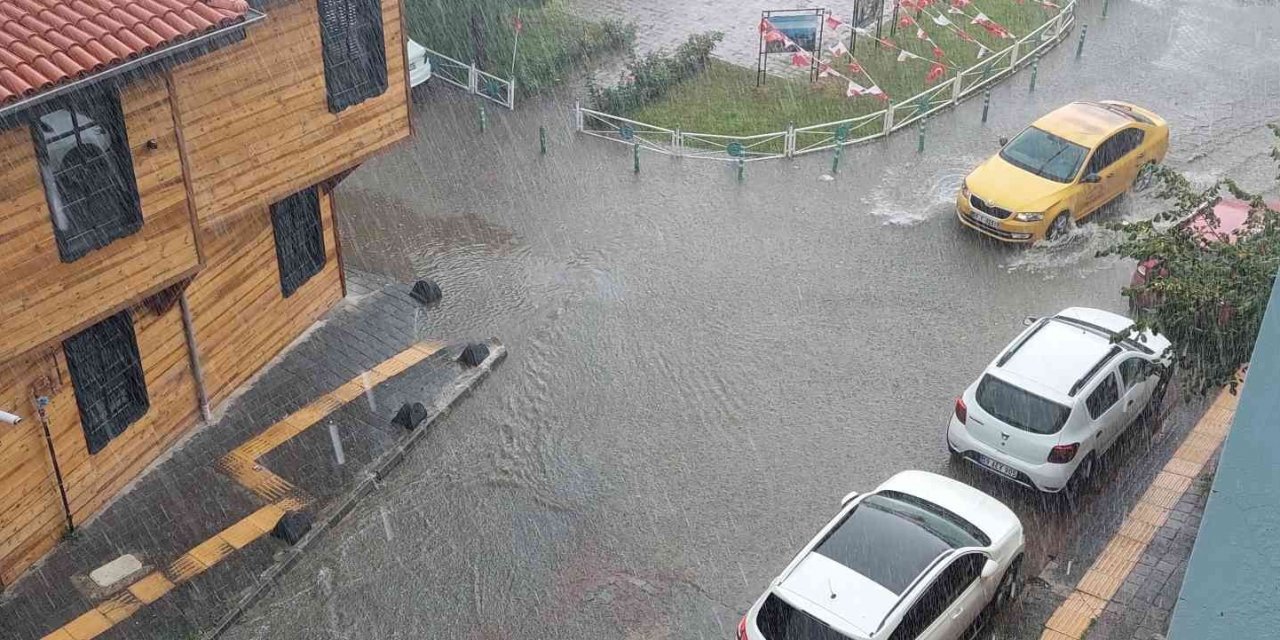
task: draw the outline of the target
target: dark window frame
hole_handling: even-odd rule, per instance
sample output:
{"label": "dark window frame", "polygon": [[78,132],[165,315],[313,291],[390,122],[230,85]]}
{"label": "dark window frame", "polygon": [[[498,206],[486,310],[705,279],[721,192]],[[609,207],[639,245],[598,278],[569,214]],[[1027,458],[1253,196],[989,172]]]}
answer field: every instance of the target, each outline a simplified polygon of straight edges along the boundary
{"label": "dark window frame", "polygon": [[[1105,376],[1086,398],[1086,405],[1088,413],[1092,420],[1096,420],[1106,414],[1108,410],[1115,406],[1119,400],[1121,395],[1120,387],[1116,380],[1115,372],[1108,371]],[[1108,400],[1098,395],[1109,387],[1111,391],[1111,398]]]}
{"label": "dark window frame", "polygon": [[383,94],[388,89],[388,75],[384,25],[380,0],[317,0],[327,101],[330,112],[337,113],[366,100]]}
{"label": "dark window frame", "polygon": [[[1126,392],[1140,382],[1146,379],[1144,372],[1146,360],[1139,356],[1133,356],[1119,363],[1118,369],[1123,385],[1122,393]],[[1132,378],[1126,375],[1126,371],[1132,374]]]}
{"label": "dark window frame", "polygon": [[313,186],[290,195],[270,207],[273,233],[282,294],[288,298],[323,269],[327,261],[324,239],[323,221],[319,201],[319,186]]}
{"label": "dark window frame", "polygon": [[92,325],[64,341],[63,348],[76,400],[87,449],[90,455],[96,454],[146,414],[150,406],[134,325],[129,311],[125,310]]}
{"label": "dark window frame", "polygon": [[[60,260],[65,263],[73,262],[93,251],[104,247],[117,239],[129,236],[141,230],[144,222],[132,154],[119,93],[114,87],[107,85],[51,100],[35,109],[30,118],[30,128]],[[66,111],[71,130],[54,134],[44,118]],[[76,146],[59,157],[60,166],[52,167],[51,147],[73,137]],[[103,151],[90,138],[104,134],[108,148]],[[65,200],[71,195],[80,195],[69,203]],[[102,179],[113,176],[117,178],[105,183]],[[101,134],[87,135],[96,128]],[[68,164],[69,159],[78,160],[74,165]]]}

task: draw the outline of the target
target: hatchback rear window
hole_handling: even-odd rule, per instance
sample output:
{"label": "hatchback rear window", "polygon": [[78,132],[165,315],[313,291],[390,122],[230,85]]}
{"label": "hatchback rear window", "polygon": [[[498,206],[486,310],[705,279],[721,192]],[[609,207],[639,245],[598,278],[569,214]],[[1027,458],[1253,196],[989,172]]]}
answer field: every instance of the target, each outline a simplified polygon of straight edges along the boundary
{"label": "hatchback rear window", "polygon": [[767,640],[849,640],[848,637],[834,630],[818,619],[794,607],[772,593],[766,599],[757,616],[757,626]]}
{"label": "hatchback rear window", "polygon": [[1024,390],[988,374],[981,381],[976,392],[977,403],[982,409],[996,418],[1016,428],[1033,433],[1046,435],[1056,433],[1063,427],[1070,413],[1069,408]]}

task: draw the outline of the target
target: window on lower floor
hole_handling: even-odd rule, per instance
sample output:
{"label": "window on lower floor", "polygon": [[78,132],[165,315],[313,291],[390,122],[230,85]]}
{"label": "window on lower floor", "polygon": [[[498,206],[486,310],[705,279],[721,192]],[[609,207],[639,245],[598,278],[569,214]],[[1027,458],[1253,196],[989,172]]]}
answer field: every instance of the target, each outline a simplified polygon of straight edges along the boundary
{"label": "window on lower floor", "polygon": [[89,454],[97,453],[149,410],[149,400],[131,315],[125,310],[98,323],[64,341],[63,345]]}
{"label": "window on lower floor", "polygon": [[141,229],[143,222],[133,163],[118,95],[112,90],[82,92],[69,98],[53,101],[41,108],[32,121],[32,130],[40,169],[60,257],[63,262],[71,262],[122,237],[130,235]]}
{"label": "window on lower floor", "polygon": [[271,213],[282,292],[285,297],[289,297],[300,287],[323,268],[326,259],[319,205],[318,187],[311,187],[294,194],[271,206]]}
{"label": "window on lower floor", "polygon": [[318,4],[326,88],[329,110],[336,113],[372,97],[380,95],[387,89],[388,80],[381,0],[317,0]]}

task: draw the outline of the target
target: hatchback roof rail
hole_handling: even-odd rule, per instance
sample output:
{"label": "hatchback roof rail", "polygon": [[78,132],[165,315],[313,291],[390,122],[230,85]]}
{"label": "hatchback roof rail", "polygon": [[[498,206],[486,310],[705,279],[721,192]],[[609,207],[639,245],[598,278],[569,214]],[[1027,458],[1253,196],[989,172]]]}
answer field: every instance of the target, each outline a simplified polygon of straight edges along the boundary
{"label": "hatchback roof rail", "polygon": [[1115,345],[1092,367],[1079,379],[1073,384],[1067,395],[1073,398],[1077,392],[1109,361],[1122,351],[1121,346]]}
{"label": "hatchback roof rail", "polygon": [[1042,328],[1047,325],[1051,318],[1043,318],[1020,339],[1005,351],[996,362],[996,366],[1000,367],[1006,364],[1009,359],[1022,347]]}

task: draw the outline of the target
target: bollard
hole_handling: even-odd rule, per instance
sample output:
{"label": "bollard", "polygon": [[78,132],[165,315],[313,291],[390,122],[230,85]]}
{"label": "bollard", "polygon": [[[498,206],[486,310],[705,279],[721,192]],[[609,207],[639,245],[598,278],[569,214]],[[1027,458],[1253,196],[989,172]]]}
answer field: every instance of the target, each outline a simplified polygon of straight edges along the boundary
{"label": "bollard", "polygon": [[1033,92],[1035,89],[1036,81],[1038,73],[1038,68],[1039,56],[1037,56],[1032,60],[1031,72],[1030,85],[1029,90]]}
{"label": "bollard", "polygon": [[1083,49],[1085,42],[1087,31],[1088,25],[1082,25],[1076,53],[1076,58],[1079,59],[1082,55]]}
{"label": "bollard", "polygon": [[640,146],[639,142],[635,142],[633,146],[633,157],[634,173],[640,173]]}
{"label": "bollard", "polygon": [[540,155],[546,155],[547,151],[547,146],[546,131],[545,126],[539,126],[539,133]]}
{"label": "bollard", "polygon": [[838,174],[840,161],[842,155],[843,145],[837,142],[835,149],[835,153],[833,159],[831,172],[833,175]]}
{"label": "bollard", "polygon": [[737,181],[740,183],[744,181],[744,177],[745,159],[741,157],[737,158]]}
{"label": "bollard", "polygon": [[1105,19],[1107,15],[1109,4],[1109,0],[1104,0],[1101,17]]}
{"label": "bollard", "polygon": [[482,133],[486,131],[487,127],[487,115],[483,103],[479,104],[479,122],[480,130]]}
{"label": "bollard", "polygon": [[925,127],[927,118],[921,118],[919,123],[918,142],[918,153],[923,153],[925,146]]}
{"label": "bollard", "polygon": [[988,119],[989,106],[990,102],[991,92],[990,87],[984,90],[982,114],[981,119],[982,123],[986,123]]}

